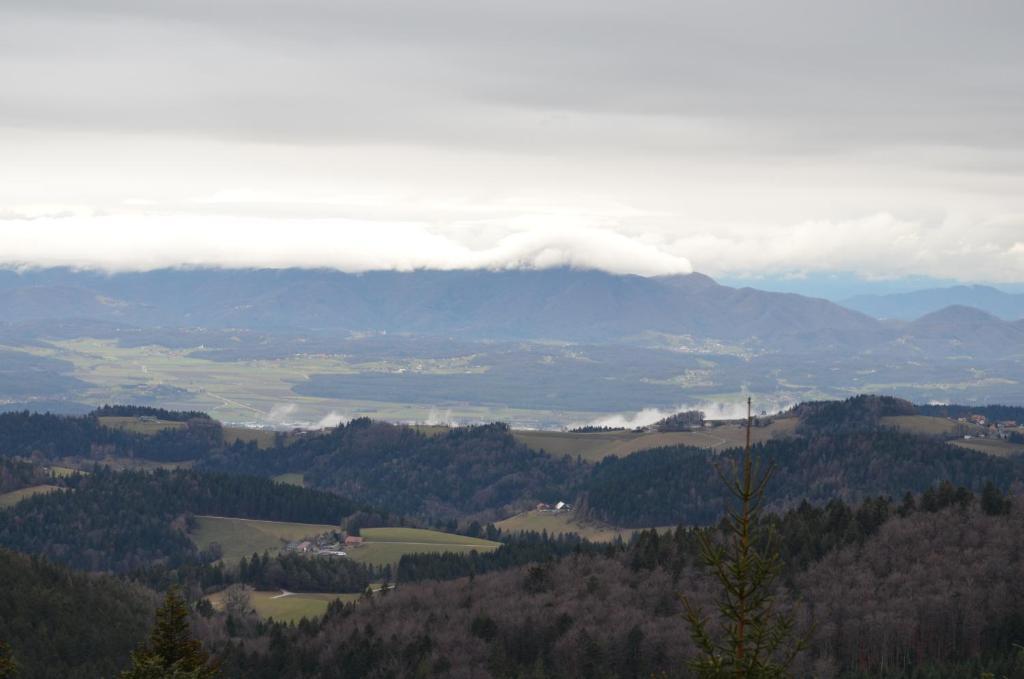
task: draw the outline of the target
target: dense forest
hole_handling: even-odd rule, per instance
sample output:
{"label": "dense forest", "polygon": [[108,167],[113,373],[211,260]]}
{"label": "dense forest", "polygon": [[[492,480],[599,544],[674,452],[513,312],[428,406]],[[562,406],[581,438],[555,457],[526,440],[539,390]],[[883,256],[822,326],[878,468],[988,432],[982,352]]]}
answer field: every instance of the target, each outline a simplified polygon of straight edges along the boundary
{"label": "dense forest", "polygon": [[126,664],[129,654],[143,639],[152,621],[157,594],[140,586],[113,577],[76,572],[36,557],[29,557],[0,548],[0,641],[7,643],[21,672],[15,676],[35,679],[64,679],[68,677],[112,677]]}
{"label": "dense forest", "polygon": [[[768,508],[783,509],[805,500],[822,505],[835,497],[854,502],[872,495],[898,497],[907,491],[920,492],[944,479],[979,491],[988,481],[1005,490],[1024,477],[1024,461],[1020,458],[998,458],[948,445],[942,441],[886,429],[878,429],[773,440],[755,447],[755,454],[777,470],[767,496]],[[739,450],[716,453],[699,448],[669,447],[635,453],[624,458],[609,457],[597,464],[587,482],[584,507],[590,516],[618,525],[633,526],[671,525],[679,521],[701,524],[714,523],[723,513],[725,492],[715,467],[726,470],[738,460]]]}
{"label": "dense forest", "polygon": [[[673,525],[678,522],[705,524],[715,521],[722,512],[722,492],[717,472],[737,458],[738,450],[720,452],[681,447],[647,450],[593,464],[532,450],[517,441],[505,424],[455,428],[430,436],[413,428],[361,419],[327,430],[279,438],[266,450],[251,443],[224,443],[219,424],[194,414],[109,405],[99,413],[155,414],[187,424],[148,436],[101,426],[95,413],[81,418],[23,413],[0,414],[0,454],[45,460],[74,452],[86,460],[108,454],[157,460],[194,459],[194,470],[266,476],[301,471],[307,485],[434,525],[448,525],[453,521],[496,521],[541,502],[573,499],[585,516],[623,526]],[[898,496],[946,480],[978,490],[989,480],[1005,489],[1024,479],[1024,458],[997,458],[945,444],[937,437],[903,432],[881,425],[884,416],[919,412],[923,407],[889,397],[859,396],[847,400],[803,403],[789,413],[800,419],[795,435],[763,443],[757,451],[779,471],[769,497],[770,507],[783,510],[804,499],[820,504],[837,497],[854,502],[873,495]],[[689,426],[699,422],[699,412],[684,417]],[[1010,414],[1011,410],[992,410],[993,416]]]}
{"label": "dense forest", "polygon": [[[684,593],[710,611],[714,585],[699,563],[693,533],[681,527],[671,533],[642,532],[629,546],[578,550],[544,562],[450,580],[407,584],[367,605],[333,606],[322,621],[297,628],[274,626],[261,635],[220,646],[226,668],[232,676],[262,677],[471,676],[520,677],[574,677],[689,676],[685,662],[694,652],[677,593]],[[853,508],[837,500],[822,509],[805,504],[781,516],[765,517],[762,528],[773,527],[784,564],[784,606],[794,609],[801,632],[809,634],[809,647],[797,659],[795,675],[822,677],[980,677],[985,671],[1016,678],[1024,676],[1024,657],[1014,645],[1024,638],[1024,584],[1019,577],[1024,539],[1024,513],[991,487],[989,505],[965,489],[946,484],[898,503],[875,499]],[[439,570],[450,558],[435,558]]]}
{"label": "dense forest", "polygon": [[516,442],[506,424],[455,428],[431,437],[408,427],[357,419],[321,434],[310,434],[280,449],[260,450],[253,446],[230,448],[203,461],[200,466],[207,469],[264,475],[301,470],[310,484],[368,503],[433,521],[471,514],[487,520],[502,517],[539,501],[551,502],[564,498],[585,475],[589,467],[566,458],[554,458]]}
{"label": "dense forest", "polygon": [[[690,676],[685,663],[694,653],[679,594],[710,612],[716,584],[702,563],[699,524],[722,540],[726,502],[719,471],[728,472],[740,453],[671,446],[590,463],[536,452],[516,442],[504,424],[457,428],[430,437],[412,428],[360,420],[323,432],[280,437],[269,450],[242,443],[225,445],[217,424],[192,412],[178,417],[186,426],[148,437],[99,426],[95,415],[73,418],[16,413],[0,417],[0,492],[45,483],[62,491],[29,497],[0,513],[0,546],[34,555],[31,559],[0,550],[0,578],[17,584],[0,590],[0,642],[8,643],[25,677],[112,676],[148,629],[157,593],[179,585],[189,605],[191,625],[230,677],[330,677],[443,676],[548,677]],[[781,559],[778,606],[792,614],[809,644],[794,666],[797,676],[892,677],[1024,676],[1024,586],[1019,576],[1024,552],[1024,458],[996,458],[881,425],[881,417],[919,411],[895,398],[859,397],[845,401],[801,404],[797,434],[756,445],[753,454],[775,470],[755,532],[759,544],[770,538]],[[416,521],[445,521],[504,542],[495,551],[405,555],[393,569],[294,554],[253,554],[237,563],[220,563],[216,544],[197,548],[189,536],[202,514],[365,527],[403,520],[400,511]],[[324,618],[288,625],[263,621],[250,610],[216,612],[206,597],[236,586],[311,592],[364,592],[371,583],[392,581],[398,585],[350,605],[332,604]],[[576,497],[581,515],[619,525],[676,527],[639,531],[627,542],[592,543],[573,535],[506,534],[478,523],[517,511],[530,502]],[[115,452],[134,455],[163,440],[161,455],[200,454],[192,470],[116,471],[96,465],[88,472],[55,479],[39,461],[61,458],[62,445],[82,435],[86,460]],[[320,490],[275,483],[266,476],[298,470]],[[87,625],[93,610],[109,621],[109,638],[97,641]],[[19,610],[42,610],[46,628],[29,625]],[[138,416],[145,412],[110,408],[104,412]],[[88,576],[68,568],[114,574]]]}
{"label": "dense forest", "polygon": [[[200,413],[195,417],[184,418],[187,413],[153,410],[166,414],[170,419],[184,421],[187,426],[164,430],[148,435],[103,426],[95,413],[84,416],[70,416],[34,413],[26,411],[0,413],[0,457],[20,457],[43,461],[74,457],[86,460],[106,457],[137,458],[165,462],[185,461],[204,457],[224,445],[221,424]],[[108,411],[119,412],[127,407],[108,407]],[[130,411],[141,410],[133,406]]]}
{"label": "dense forest", "polygon": [[[291,555],[255,555],[236,566],[185,566],[218,575],[187,580],[194,628],[221,663],[225,677],[517,676],[688,676],[685,661],[694,653],[681,612],[680,592],[710,610],[714,585],[701,563],[695,531],[682,525],[671,531],[641,531],[629,543],[593,544],[572,536],[523,535],[490,554],[405,556],[398,567],[398,588],[352,605],[333,604],[324,618],[289,626],[213,612],[203,594],[240,581],[261,588],[292,587],[302,590],[360,591],[371,578],[388,578],[342,562]],[[1018,576],[1024,545],[1024,502],[1016,502],[988,483],[980,495],[946,482],[902,499],[870,498],[855,507],[836,499],[821,507],[805,502],[785,513],[764,515],[757,525],[758,542],[770,534],[782,557],[781,604],[796,611],[801,631],[811,634],[809,649],[798,658],[797,675],[923,677],[979,676],[983,670],[1019,678],[1024,668],[1012,645],[1024,638],[1024,588]],[[100,676],[127,662],[127,653],[144,633],[156,594],[120,579],[70,574],[66,568],[0,551],[0,572],[28,585],[0,594],[0,612],[52,605],[44,602],[82,591],[82,599],[60,603],[62,614],[43,618],[50,629],[42,635],[0,626],[29,677]],[[44,655],[48,645],[86,624],[94,610],[104,612],[110,637],[100,642],[101,660],[83,645],[62,646],[52,673]]]}
{"label": "dense forest", "polygon": [[305,489],[255,477],[204,473],[192,471],[117,472],[97,466],[90,474],[73,475],[61,481],[66,491],[31,497],[0,513],[0,546],[39,555],[85,570],[126,573],[162,564],[172,569],[201,557],[187,534],[196,513],[273,520],[335,524],[362,507],[334,494]]}
{"label": "dense forest", "polygon": [[5,493],[29,486],[51,483],[53,479],[50,473],[40,466],[25,462],[0,458],[0,493]]}
{"label": "dense forest", "polygon": [[981,415],[992,421],[1004,421],[1009,420],[1024,423],[1024,407],[1018,406],[994,405],[975,406],[953,405],[929,405],[915,406],[919,414],[941,417],[959,418],[971,415]]}
{"label": "dense forest", "polygon": [[815,401],[802,403],[793,408],[791,413],[799,418],[799,430],[803,433],[847,433],[853,431],[864,431],[878,428],[882,417],[918,414],[917,406],[907,401],[891,397],[868,395],[860,395],[841,401]]}

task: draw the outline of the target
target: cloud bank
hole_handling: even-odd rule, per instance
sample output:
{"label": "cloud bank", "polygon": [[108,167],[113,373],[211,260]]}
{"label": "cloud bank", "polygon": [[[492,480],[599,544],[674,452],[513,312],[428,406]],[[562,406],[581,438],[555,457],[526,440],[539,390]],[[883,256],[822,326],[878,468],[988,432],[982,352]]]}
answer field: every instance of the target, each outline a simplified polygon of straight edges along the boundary
{"label": "cloud bank", "polygon": [[449,0],[372,3],[343,0],[185,0],[162,2],[62,0],[6,0],[0,8],[0,263],[85,266],[118,270],[180,265],[257,266],[332,266],[343,269],[579,266],[650,275],[698,270],[713,275],[768,275],[841,270],[871,278],[916,275],[981,282],[1024,282],[1024,42],[1020,38],[1022,2],[823,2],[731,3],[588,0],[528,0],[500,5]]}
{"label": "cloud bank", "polygon": [[419,269],[487,269],[575,267],[651,276],[689,273],[693,270],[687,258],[673,255],[614,231],[554,223],[500,235],[477,247],[418,223],[337,220],[271,220],[265,219],[152,217],[146,218],[107,217],[84,220],[46,219],[0,225],[0,263],[11,267],[40,266],[88,267],[110,271],[133,271],[182,266],[265,267],[328,267],[350,272],[390,269],[404,271]]}
{"label": "cloud bank", "polygon": [[284,268],[319,267],[348,271],[440,269],[537,269],[567,267],[649,276],[685,274],[694,270],[713,275],[743,274],[780,275],[853,270],[868,280],[923,275],[941,279],[1013,283],[1024,281],[1024,220],[987,223],[956,218],[930,223],[881,214],[843,221],[818,220],[791,224],[720,224],[711,232],[703,225],[680,223],[668,228],[656,226],[637,229],[626,221],[590,227],[580,216],[539,214],[513,218],[437,223],[368,219],[205,216],[94,216],[0,220],[0,265],[9,268],[60,266],[116,271],[139,271],[170,267]]}

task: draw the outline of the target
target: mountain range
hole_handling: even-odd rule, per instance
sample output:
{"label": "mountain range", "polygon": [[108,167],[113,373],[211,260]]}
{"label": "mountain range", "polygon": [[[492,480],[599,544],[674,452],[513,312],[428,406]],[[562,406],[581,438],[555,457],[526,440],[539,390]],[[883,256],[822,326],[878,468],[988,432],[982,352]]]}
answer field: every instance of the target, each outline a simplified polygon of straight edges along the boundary
{"label": "mountain range", "polygon": [[952,305],[973,307],[1006,320],[1024,319],[1024,293],[1009,293],[990,286],[978,285],[965,285],[940,288],[933,288],[904,293],[859,295],[840,301],[843,306],[882,319],[912,320]]}
{"label": "mountain range", "polygon": [[[116,274],[60,269],[0,272],[0,314],[9,325],[47,321],[102,322],[144,328],[238,328],[262,332],[319,334],[390,333],[475,340],[648,343],[653,336],[681,348],[708,341],[741,345],[751,350],[787,353],[846,351],[949,353],[977,352],[1013,356],[1024,353],[1024,323],[1007,321],[975,308],[956,304],[908,322],[885,320],[823,299],[720,285],[703,274],[648,277],[569,269],[487,271],[478,270],[345,273],[332,270],[173,269]],[[896,295],[877,298],[895,309],[902,298],[921,305],[938,299],[936,291],[924,291],[916,297]],[[962,288],[979,291],[979,300],[1004,299],[1004,312],[1017,297],[989,288]]]}

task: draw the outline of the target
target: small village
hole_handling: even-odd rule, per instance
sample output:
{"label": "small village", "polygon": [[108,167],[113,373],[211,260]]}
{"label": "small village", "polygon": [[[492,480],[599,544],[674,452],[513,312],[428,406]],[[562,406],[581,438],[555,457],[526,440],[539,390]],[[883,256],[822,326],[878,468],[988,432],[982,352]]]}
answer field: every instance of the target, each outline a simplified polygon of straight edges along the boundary
{"label": "small village", "polygon": [[[978,438],[987,439],[1011,440],[1017,437],[1024,437],[1024,432],[1016,420],[989,421],[984,415],[972,414],[968,416],[957,418],[956,422],[964,427],[961,436],[966,440]],[[982,428],[966,431],[967,425],[973,425]]]}
{"label": "small village", "polygon": [[285,552],[304,554],[314,556],[320,556],[342,558],[348,557],[348,550],[360,548],[364,543],[363,537],[347,534],[342,531],[331,531],[307,539],[288,542],[284,548]]}

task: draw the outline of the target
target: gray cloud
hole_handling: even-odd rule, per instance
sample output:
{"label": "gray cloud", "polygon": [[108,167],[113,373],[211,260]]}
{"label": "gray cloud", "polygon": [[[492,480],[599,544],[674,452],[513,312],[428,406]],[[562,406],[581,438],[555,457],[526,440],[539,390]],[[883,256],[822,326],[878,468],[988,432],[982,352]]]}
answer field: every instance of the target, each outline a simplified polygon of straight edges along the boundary
{"label": "gray cloud", "polygon": [[[524,0],[516,3],[215,0],[8,0],[0,6],[0,208],[3,261],[63,261],[38,244],[12,246],[44,231],[37,217],[56,233],[87,230],[117,240],[109,225],[130,231],[203,222],[206,231],[230,233],[241,222],[295,229],[307,219],[335,220],[346,234],[412,223],[438,247],[418,254],[393,241],[389,257],[372,246],[338,260],[344,266],[536,266],[549,261],[648,273],[695,268],[717,274],[852,269],[868,275],[926,274],[976,280],[1024,280],[1024,43],[1018,35],[1024,12],[1021,2],[639,2]],[[240,256],[202,238],[149,255],[149,245],[78,250],[80,263],[136,269],[145,262],[278,262],[283,251],[300,264],[321,255],[288,249],[268,234]]]}
{"label": "gray cloud", "polygon": [[[643,142],[645,117],[696,122],[719,133],[722,145],[738,131],[744,146],[774,145],[796,152],[856,144],[928,142],[973,146],[1019,146],[1024,118],[1024,48],[1017,29],[1024,19],[1021,3],[908,2],[904,3],[519,2],[515,3],[421,2],[89,2],[33,2],[14,0],[2,8],[3,87],[0,121],[19,124],[173,130],[264,139],[307,141],[373,139],[497,146],[566,143],[599,148]],[[613,130],[585,128],[573,136],[574,116],[612,117]],[[662,147],[676,146],[662,135]]]}

